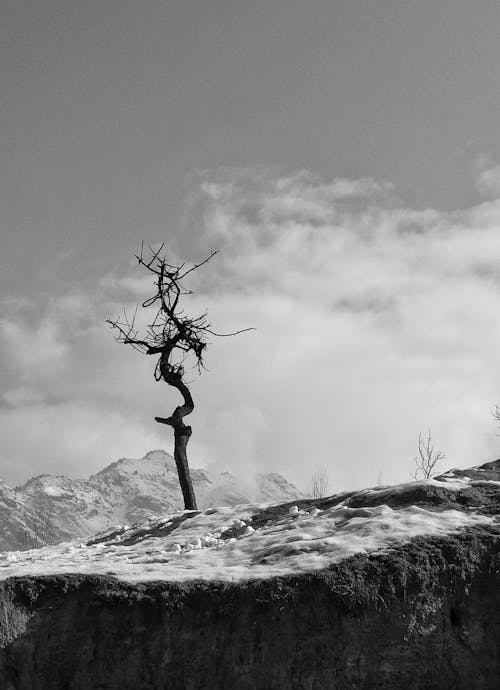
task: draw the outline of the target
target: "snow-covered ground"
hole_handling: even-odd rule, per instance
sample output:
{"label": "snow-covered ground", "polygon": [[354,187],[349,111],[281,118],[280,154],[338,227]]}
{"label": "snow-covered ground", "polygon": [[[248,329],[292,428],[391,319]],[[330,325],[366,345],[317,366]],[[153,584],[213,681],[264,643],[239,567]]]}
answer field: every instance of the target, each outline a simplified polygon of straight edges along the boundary
{"label": "snow-covered ground", "polygon": [[0,579],[17,576],[71,573],[104,574],[129,582],[159,580],[180,582],[199,579],[233,581],[309,572],[323,568],[357,553],[379,552],[420,535],[444,535],[466,527],[499,523],[500,516],[485,515],[475,511],[445,510],[439,512],[415,505],[394,509],[387,505],[395,497],[417,486],[445,488],[453,492],[482,482],[472,482],[468,477],[456,478],[451,476],[440,482],[432,480],[359,492],[358,496],[378,497],[380,505],[359,508],[349,507],[347,499],[322,510],[308,504],[307,510],[292,505],[284,509],[269,512],[270,518],[266,523],[252,524],[252,517],[269,506],[258,503],[208,509],[202,512],[180,512],[148,518],[130,527],[124,526],[88,542],[78,540],[30,551],[0,553]]}

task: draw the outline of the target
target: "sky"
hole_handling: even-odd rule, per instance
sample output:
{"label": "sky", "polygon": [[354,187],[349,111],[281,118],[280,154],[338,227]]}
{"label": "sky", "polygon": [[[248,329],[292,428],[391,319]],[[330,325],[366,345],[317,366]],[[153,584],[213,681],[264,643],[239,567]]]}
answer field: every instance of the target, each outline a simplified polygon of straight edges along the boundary
{"label": "sky", "polygon": [[186,309],[196,313],[208,308],[211,321],[220,332],[253,326],[255,331],[210,343],[205,374],[189,373],[196,404],[189,455],[192,466],[219,466],[242,474],[274,470],[305,486],[315,468],[326,467],[331,491],[409,479],[419,433],[430,429],[436,446],[448,456],[442,466],[464,467],[497,458],[500,444],[490,410],[500,400],[498,355],[500,343],[500,138],[497,131],[500,112],[500,6],[492,0],[407,0],[283,0],[244,2],[240,0],[63,2],[59,0],[0,0],[0,437],[0,477],[13,486],[43,472],[82,477],[123,456],[141,456],[153,448],[173,449],[169,429],[153,422],[178,404],[173,390],[153,380],[154,362],[115,341],[104,320],[148,297],[152,287],[133,259],[142,242],[165,243],[173,260],[198,261],[215,248],[220,253],[192,277],[196,295],[186,298]]}

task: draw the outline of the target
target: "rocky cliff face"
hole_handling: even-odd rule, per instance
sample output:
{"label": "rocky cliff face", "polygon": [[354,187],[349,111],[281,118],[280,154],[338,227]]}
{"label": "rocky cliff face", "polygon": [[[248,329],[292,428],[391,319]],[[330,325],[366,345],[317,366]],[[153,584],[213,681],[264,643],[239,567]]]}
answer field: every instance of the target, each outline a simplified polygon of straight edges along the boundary
{"label": "rocky cliff face", "polygon": [[419,539],[386,555],[357,555],[331,568],[308,575],[246,582],[242,584],[193,582],[185,585],[165,582],[131,586],[101,577],[62,576],[9,579],[0,588],[0,687],[10,690],[109,688],[119,690],[144,688],[201,689],[285,689],[364,688],[463,690],[497,688],[500,675],[500,586],[499,531],[491,529],[473,529],[454,537]]}

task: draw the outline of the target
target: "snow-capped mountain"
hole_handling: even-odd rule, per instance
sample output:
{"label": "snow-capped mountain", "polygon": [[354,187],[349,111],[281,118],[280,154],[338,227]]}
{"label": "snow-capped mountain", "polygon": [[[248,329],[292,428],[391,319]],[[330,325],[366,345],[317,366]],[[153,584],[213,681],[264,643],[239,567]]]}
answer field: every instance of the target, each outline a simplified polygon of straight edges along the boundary
{"label": "snow-capped mountain", "polygon": [[[83,537],[115,525],[131,524],[153,515],[178,511],[184,507],[174,459],[163,450],[155,450],[148,453],[141,459],[122,458],[85,480],[73,479],[63,476],[44,475],[31,479],[13,492],[19,502],[29,508],[32,513],[42,512],[44,517],[53,527],[50,541],[59,541],[75,537]],[[243,503],[288,501],[302,496],[301,492],[281,475],[276,473],[262,474],[250,479],[243,479],[228,472],[216,473],[201,469],[191,469],[191,475],[200,509],[219,505],[231,506]]]}

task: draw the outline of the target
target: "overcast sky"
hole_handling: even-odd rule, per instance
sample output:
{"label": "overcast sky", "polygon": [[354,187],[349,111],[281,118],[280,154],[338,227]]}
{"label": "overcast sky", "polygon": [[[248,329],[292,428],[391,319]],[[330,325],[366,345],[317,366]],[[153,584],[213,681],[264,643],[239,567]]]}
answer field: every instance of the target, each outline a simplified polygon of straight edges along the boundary
{"label": "overcast sky", "polygon": [[191,466],[215,465],[239,472],[277,470],[304,485],[315,467],[327,467],[331,491],[410,479],[419,431],[431,430],[436,444],[448,457],[441,467],[466,466],[497,458],[500,444],[489,409],[500,400],[500,5],[494,0],[254,0],[167,0],[91,2],[0,0],[0,348],[0,477],[13,486],[40,472],[84,476],[123,456],[141,456],[153,448],[172,449],[171,431],[152,419],[169,414],[177,402],[175,391],[153,380],[151,359],[115,342],[104,320],[148,296],[151,287],[132,258],[142,242],[166,242],[173,258],[194,262],[215,248],[221,252],[193,277],[197,293],[185,305],[195,313],[208,307],[211,321],[220,331],[253,326],[257,330],[234,338],[213,340],[207,354],[208,373],[189,373],[196,405],[190,449]]}

